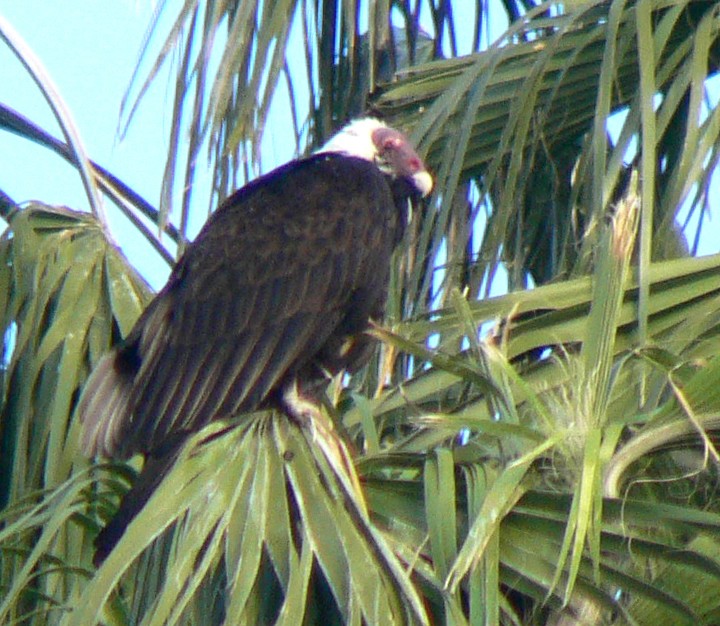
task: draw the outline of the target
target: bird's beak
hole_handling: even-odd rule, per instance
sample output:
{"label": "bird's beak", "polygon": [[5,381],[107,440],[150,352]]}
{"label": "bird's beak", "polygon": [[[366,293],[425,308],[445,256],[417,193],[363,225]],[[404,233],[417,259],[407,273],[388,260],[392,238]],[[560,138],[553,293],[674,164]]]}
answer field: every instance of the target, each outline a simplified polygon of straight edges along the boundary
{"label": "bird's beak", "polygon": [[432,191],[433,185],[433,180],[430,174],[425,170],[421,170],[412,175],[413,184],[418,190],[421,193],[422,197],[426,197]]}

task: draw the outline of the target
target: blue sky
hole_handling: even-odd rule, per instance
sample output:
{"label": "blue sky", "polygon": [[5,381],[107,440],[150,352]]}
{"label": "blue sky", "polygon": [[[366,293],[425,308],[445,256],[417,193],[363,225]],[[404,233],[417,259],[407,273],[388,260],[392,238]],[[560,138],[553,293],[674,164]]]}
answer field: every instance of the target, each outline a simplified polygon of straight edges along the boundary
{"label": "blue sky", "polygon": [[[91,157],[124,179],[141,193],[149,195],[156,193],[167,148],[162,120],[165,98],[159,82],[140,111],[137,121],[124,141],[119,144],[116,139],[119,104],[137,60],[137,55],[152,12],[151,3],[131,0],[100,2],[96,0],[77,0],[71,3],[31,0],[3,4],[2,14],[35,52],[53,79],[75,120],[86,148]],[[40,197],[47,200],[81,204],[84,196],[76,173],[68,166],[69,179],[43,178],[44,164],[36,161],[45,157],[46,150],[29,148],[27,141],[17,140],[15,161],[34,164],[24,172],[14,172],[10,181],[6,171],[0,171],[0,183],[20,200]],[[59,132],[51,113],[37,88],[19,63],[5,46],[0,46],[0,100],[29,115],[41,126]],[[0,158],[8,158],[7,151],[2,150]],[[142,165],[137,162],[138,154],[143,155]],[[57,158],[51,158],[51,165],[55,166]]]}
{"label": "blue sky", "polygon": [[[152,13],[152,3],[138,0],[74,0],[70,2],[48,2],[44,0],[25,0],[0,3],[0,13],[35,52],[52,78],[72,114],[89,156],[120,178],[152,203],[157,203],[167,149],[165,103],[171,98],[164,81],[157,81],[140,110],[123,142],[117,140],[119,105],[138,59],[139,50]],[[36,200],[86,210],[88,203],[77,171],[49,151],[8,133],[0,132],[0,187],[17,202]],[[43,97],[25,70],[6,46],[0,44],[0,101],[27,115],[36,123],[60,137],[60,131]],[[143,266],[154,287],[160,287],[168,271],[146,244],[124,239],[121,218],[111,211],[111,223],[119,241],[137,265]]]}

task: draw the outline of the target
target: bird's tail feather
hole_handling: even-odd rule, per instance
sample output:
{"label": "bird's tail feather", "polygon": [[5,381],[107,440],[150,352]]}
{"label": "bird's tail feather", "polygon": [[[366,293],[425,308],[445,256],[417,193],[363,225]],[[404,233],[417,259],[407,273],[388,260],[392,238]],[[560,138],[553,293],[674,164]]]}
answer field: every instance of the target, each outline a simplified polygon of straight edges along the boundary
{"label": "bird's tail feather", "polygon": [[120,355],[117,350],[113,350],[101,359],[93,371],[85,386],[78,408],[79,419],[83,425],[82,450],[87,457],[97,456],[122,457],[122,435],[119,431],[123,424],[127,423],[126,415],[132,410],[129,404],[133,396],[132,389],[134,374],[117,365]]}
{"label": "bird's tail feather", "polygon": [[123,496],[117,512],[107,525],[103,528],[94,540],[94,545],[96,549],[93,561],[98,568],[119,541],[130,523],[140,512],[162,481],[170,471],[177,458],[182,447],[182,441],[176,441],[173,446],[164,446],[162,456],[148,456],[142,469],[131,489]]}

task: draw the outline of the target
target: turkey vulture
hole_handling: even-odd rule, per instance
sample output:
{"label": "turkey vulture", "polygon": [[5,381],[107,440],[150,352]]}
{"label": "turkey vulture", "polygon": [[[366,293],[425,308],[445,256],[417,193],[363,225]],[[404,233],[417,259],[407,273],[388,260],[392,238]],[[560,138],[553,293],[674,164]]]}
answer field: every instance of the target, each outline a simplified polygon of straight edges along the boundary
{"label": "turkey vulture", "polygon": [[96,562],[102,562],[166,473],[185,439],[211,421],[266,407],[275,407],[292,416],[297,414],[298,396],[312,399],[312,391],[330,375],[359,368],[369,358],[372,346],[366,332],[369,319],[383,316],[392,251],[403,235],[408,200],[429,194],[433,182],[419,156],[402,133],[371,117],[349,123],[315,154],[289,163],[253,181],[227,198],[210,218],[174,268],[167,283],[148,306],[124,341],[100,361],[87,382],[78,410],[83,427],[83,453],[124,459],[141,452],[146,458],[145,467],[114,518],[96,539]]}

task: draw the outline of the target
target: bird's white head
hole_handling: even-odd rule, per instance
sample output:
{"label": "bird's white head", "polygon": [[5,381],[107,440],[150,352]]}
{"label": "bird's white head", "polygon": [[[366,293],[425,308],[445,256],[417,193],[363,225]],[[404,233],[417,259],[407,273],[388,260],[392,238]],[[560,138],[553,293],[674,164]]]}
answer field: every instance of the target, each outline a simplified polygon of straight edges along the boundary
{"label": "bird's white head", "polygon": [[317,153],[339,153],[367,160],[376,164],[381,171],[395,177],[402,177],[410,180],[423,197],[429,194],[433,186],[433,179],[426,169],[423,162],[405,135],[374,118],[363,118],[350,123],[335,134]]}

